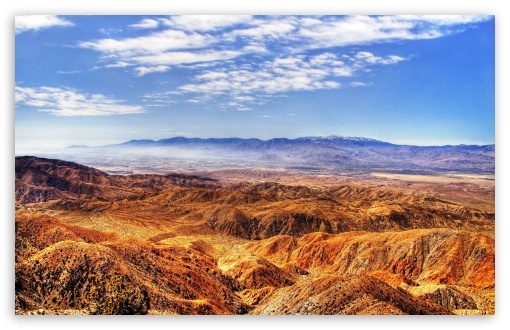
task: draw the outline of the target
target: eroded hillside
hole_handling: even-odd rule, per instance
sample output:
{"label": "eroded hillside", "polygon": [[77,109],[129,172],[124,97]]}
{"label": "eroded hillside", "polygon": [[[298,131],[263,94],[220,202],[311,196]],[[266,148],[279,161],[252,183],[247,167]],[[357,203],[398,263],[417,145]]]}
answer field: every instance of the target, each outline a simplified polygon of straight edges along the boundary
{"label": "eroded hillside", "polygon": [[276,183],[274,175],[261,176],[255,171],[254,180],[220,180],[202,176],[178,174],[156,175],[113,175],[74,163],[30,157],[17,157],[16,164],[16,313],[147,314],[490,314],[494,313],[494,271],[495,267],[494,210],[484,193],[493,194],[493,190],[469,183],[480,196],[475,206],[452,186],[448,200],[441,197],[447,185],[428,183],[427,190],[400,189],[400,186],[358,182],[326,185],[323,178],[300,180],[297,176],[285,175],[285,182]]}

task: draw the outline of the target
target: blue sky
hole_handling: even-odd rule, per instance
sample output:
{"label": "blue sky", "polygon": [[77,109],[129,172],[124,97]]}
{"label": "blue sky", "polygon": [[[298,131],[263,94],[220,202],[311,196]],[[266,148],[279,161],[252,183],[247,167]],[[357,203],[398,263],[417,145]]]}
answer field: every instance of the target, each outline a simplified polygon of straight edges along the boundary
{"label": "blue sky", "polygon": [[491,16],[201,16],[17,16],[15,20],[15,85],[16,93],[15,140],[16,150],[43,150],[77,144],[100,145],[144,138],[159,139],[175,136],[198,137],[255,137],[263,139],[331,134],[368,137],[401,144],[429,145],[494,143],[495,88],[494,77],[495,19]]}

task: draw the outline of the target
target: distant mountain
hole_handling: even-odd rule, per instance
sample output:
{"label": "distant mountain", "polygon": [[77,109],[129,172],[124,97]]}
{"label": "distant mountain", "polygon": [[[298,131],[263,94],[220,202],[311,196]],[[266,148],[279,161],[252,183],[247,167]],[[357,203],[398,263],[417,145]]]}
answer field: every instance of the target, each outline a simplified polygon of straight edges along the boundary
{"label": "distant mountain", "polygon": [[175,137],[166,139],[162,139],[157,141],[148,139],[132,140],[119,144],[119,146],[144,145],[158,146],[165,145],[217,145],[243,147],[251,147],[269,146],[307,144],[338,145],[356,145],[360,146],[375,145],[393,145],[390,143],[374,139],[359,137],[345,137],[333,135],[318,137],[300,137],[295,139],[281,138],[275,138],[267,140],[263,140],[255,138],[245,139],[232,137],[230,138],[197,138]]}
{"label": "distant mountain", "polygon": [[295,139],[277,138],[267,140],[234,138],[196,138],[176,137],[158,140],[132,140],[120,144],[97,147],[80,148],[76,146],[67,150],[89,152],[94,151],[131,153],[141,155],[145,154],[150,155],[156,154],[162,157],[170,156],[175,159],[182,157],[199,161],[204,159],[227,160],[232,164],[250,162],[257,164],[276,164],[286,167],[321,166],[366,170],[382,169],[404,171],[456,171],[480,173],[495,173],[495,145],[466,145],[422,146],[400,145],[363,137],[346,137],[331,135],[320,137],[300,137]]}

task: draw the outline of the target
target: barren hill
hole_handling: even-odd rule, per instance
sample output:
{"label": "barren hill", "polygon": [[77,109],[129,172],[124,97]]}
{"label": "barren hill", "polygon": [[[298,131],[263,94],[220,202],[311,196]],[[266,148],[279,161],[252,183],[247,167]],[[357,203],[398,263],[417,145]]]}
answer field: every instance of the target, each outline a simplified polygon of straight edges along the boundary
{"label": "barren hill", "polygon": [[361,232],[351,232],[334,235],[319,233],[312,233],[296,239],[289,236],[276,236],[262,241],[246,244],[247,251],[281,266],[291,264],[303,269],[346,274],[369,274],[377,272],[378,277],[382,277],[384,272],[389,276],[397,276],[402,283],[453,284],[472,285],[484,288],[493,287],[495,283],[494,264],[494,240],[477,233],[447,229],[420,229],[408,231],[379,233]]}
{"label": "barren hill", "polygon": [[16,217],[16,254],[18,258],[16,265],[16,309],[27,310],[42,308],[49,310],[64,312],[69,309],[84,310],[88,313],[109,314],[145,314],[150,309],[180,314],[245,314],[248,307],[232,292],[244,288],[231,278],[221,273],[212,258],[195,249],[175,247],[157,248],[135,240],[121,240],[116,236],[64,225],[56,220],[38,213],[27,213]]}
{"label": "barren hill", "polygon": [[[148,213],[176,220],[184,216],[189,220],[178,220],[183,224],[191,220],[201,223],[217,232],[247,239],[260,239],[283,234],[297,237],[312,232],[336,233],[355,230],[385,231],[424,228],[450,228],[487,231],[494,227],[494,214],[476,209],[417,194],[404,193],[399,190],[357,187],[345,185],[320,189],[297,185],[286,185],[269,182],[257,183],[222,184],[215,180],[193,176],[173,174],[167,175],[136,175],[120,176],[110,175],[91,168],[79,167],[74,163],[22,157],[17,159],[16,199],[19,205],[45,201],[45,207],[57,210],[82,211],[102,211],[112,217],[132,217],[138,214],[144,219]],[[50,191],[54,195],[35,194]]]}
{"label": "barren hill", "polygon": [[[412,283],[413,287],[442,282],[443,278],[451,278],[448,284],[491,287],[495,280],[486,271],[494,268],[492,262],[481,267],[483,259],[494,255],[489,240],[486,246],[472,242],[473,247],[465,246],[471,252],[470,262],[461,269],[454,267],[461,275],[454,273],[443,253],[450,254],[449,236],[444,237],[432,230],[429,235],[439,235],[426,258],[430,261],[424,265],[428,270],[415,271],[412,265],[414,252],[403,259],[395,254],[406,251],[406,241],[395,247],[393,241],[363,240],[366,244],[372,243],[374,247],[360,246],[357,242],[348,243],[358,247],[358,251],[341,246],[339,236],[310,234],[299,239],[279,237],[245,245],[245,252],[229,255],[219,260],[196,248],[154,246],[137,240],[124,240],[117,235],[92,231],[66,225],[39,213],[24,213],[17,216],[16,307],[21,310],[40,309],[55,313],[67,313],[70,309],[88,313],[120,313],[237,314],[241,313],[266,314],[451,314],[446,304],[463,295],[454,289],[433,291],[422,295],[405,291],[393,282],[393,287],[385,283],[392,274],[401,278],[403,283]],[[329,250],[327,243],[344,252],[337,256],[331,251],[332,259],[320,260]],[[459,302],[455,306],[473,306],[473,298],[464,295],[464,305]],[[395,256],[396,261],[381,259],[380,251],[389,249],[387,259]],[[417,232],[402,232],[415,240],[422,238]],[[346,264],[346,253],[353,253],[356,257]],[[366,257],[372,259],[377,263],[360,265]],[[438,262],[437,254],[443,258],[437,266],[432,264]],[[484,280],[477,275],[485,273]],[[416,251],[417,256],[424,251]]]}
{"label": "barren hill", "polygon": [[439,305],[417,299],[402,290],[396,289],[373,277],[360,275],[348,275],[344,276],[332,275],[325,275],[312,279],[303,281],[296,285],[279,290],[275,294],[254,309],[253,314],[266,314],[273,315],[277,314],[324,315],[344,314],[349,315],[383,315],[387,314],[398,315],[406,314],[415,315],[442,315],[451,314],[448,310]]}
{"label": "barren hill", "polygon": [[[16,313],[85,314],[457,314],[494,314],[495,260],[494,225],[495,217],[491,204],[483,204],[487,198],[480,198],[483,208],[472,207],[469,202],[457,203],[437,198],[430,192],[447,189],[444,184],[430,185],[427,193],[390,186],[354,184],[331,185],[283,184],[270,181],[274,176],[261,176],[259,171],[245,172],[241,175],[256,175],[252,182],[223,182],[198,176],[180,174],[152,175],[111,175],[96,169],[70,162],[32,157],[17,157],[16,162]],[[469,191],[493,193],[486,186]]]}
{"label": "barren hill", "polygon": [[175,186],[216,187],[215,180],[180,174],[156,175],[136,175],[128,176],[110,175],[99,170],[72,162],[34,157],[33,156],[16,157],[15,164],[15,193],[18,204],[45,202],[49,200],[70,199],[118,200],[126,198],[137,198]]}

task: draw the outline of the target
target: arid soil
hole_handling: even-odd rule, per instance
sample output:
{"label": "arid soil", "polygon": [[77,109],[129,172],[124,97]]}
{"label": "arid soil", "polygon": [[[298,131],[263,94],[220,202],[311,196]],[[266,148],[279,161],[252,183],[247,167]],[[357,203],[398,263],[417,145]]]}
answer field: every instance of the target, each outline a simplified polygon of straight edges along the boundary
{"label": "arid soil", "polygon": [[31,157],[16,157],[16,314],[495,314],[494,178],[488,175],[478,176],[472,174],[398,175],[391,173],[342,173],[322,175],[275,170],[233,169],[187,174],[110,175],[99,170],[69,162]]}

